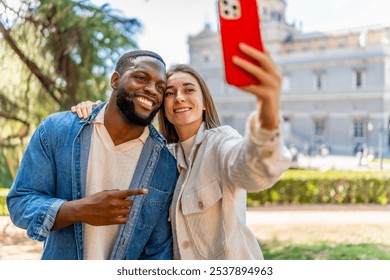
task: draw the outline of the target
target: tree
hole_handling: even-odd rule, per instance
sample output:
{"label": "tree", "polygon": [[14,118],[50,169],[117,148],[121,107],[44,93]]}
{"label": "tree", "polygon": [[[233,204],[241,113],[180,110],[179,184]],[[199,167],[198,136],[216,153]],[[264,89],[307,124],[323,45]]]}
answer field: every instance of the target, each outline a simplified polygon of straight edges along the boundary
{"label": "tree", "polygon": [[24,0],[14,1],[0,0],[0,77],[0,124],[2,128],[0,134],[0,146],[3,151],[12,149],[22,144],[24,140],[44,117],[55,111],[67,109],[81,100],[105,99],[109,89],[108,76],[112,69],[115,62],[123,51],[136,48],[134,36],[142,27],[136,19],[123,17],[119,11],[113,10],[108,4],[98,7],[85,0],[72,1],[68,0]]}

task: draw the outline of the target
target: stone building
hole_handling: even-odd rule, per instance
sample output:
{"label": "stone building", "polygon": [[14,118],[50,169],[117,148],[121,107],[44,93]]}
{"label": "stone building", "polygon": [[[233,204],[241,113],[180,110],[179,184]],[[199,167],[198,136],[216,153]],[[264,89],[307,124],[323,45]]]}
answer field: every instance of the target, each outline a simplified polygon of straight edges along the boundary
{"label": "stone building", "polygon": [[[390,26],[366,26],[323,33],[319,32],[303,33],[298,26],[286,22],[285,13],[287,1],[281,0],[261,0],[259,4],[263,41],[283,75],[281,106],[284,120],[283,132],[287,145],[294,145],[303,152],[318,153],[325,146],[334,154],[352,155],[358,146],[364,145],[379,156],[385,155],[389,152],[390,96]],[[211,30],[210,26],[206,24],[205,28],[198,34],[189,37],[190,64],[198,70],[205,79],[210,88],[223,124],[231,125],[243,134],[245,129],[245,121],[250,112],[255,109],[255,98],[224,83],[223,68],[219,33]]]}

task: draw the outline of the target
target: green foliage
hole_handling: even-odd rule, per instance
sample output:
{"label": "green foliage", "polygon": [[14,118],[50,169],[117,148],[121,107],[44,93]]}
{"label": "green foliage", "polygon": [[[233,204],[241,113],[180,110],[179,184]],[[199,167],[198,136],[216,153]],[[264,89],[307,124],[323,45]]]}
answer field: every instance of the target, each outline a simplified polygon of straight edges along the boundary
{"label": "green foliage", "polygon": [[[133,37],[142,27],[136,19],[126,18],[107,4],[100,7],[95,6],[88,1],[56,0],[28,0],[20,3],[19,12],[15,21],[7,25],[7,31],[15,45],[14,47],[9,40],[1,40],[8,56],[12,56],[12,61],[6,64],[6,69],[13,64],[24,65],[24,68],[12,73],[20,77],[17,85],[31,83],[36,84],[28,90],[37,93],[41,97],[55,103],[45,114],[55,111],[67,109],[77,101],[89,99],[105,99],[109,87],[108,78],[118,57],[125,51],[137,47]],[[0,9],[3,5],[7,11],[7,2],[0,2]],[[27,66],[35,64],[36,68]],[[18,53],[18,49],[25,59]]]}
{"label": "green foliage", "polygon": [[[137,20],[123,17],[116,11],[106,4],[101,7],[97,7],[86,1],[56,0],[44,0],[32,13],[32,18],[41,23],[40,30],[41,35],[46,35],[44,48],[40,48],[42,56],[49,53],[54,62],[53,69],[59,77],[59,85],[64,85],[68,96],[61,105],[62,109],[66,109],[76,101],[88,99],[104,99],[109,85],[107,76],[112,70],[114,64],[123,51],[137,46],[133,38],[135,33],[141,28]],[[46,27],[45,22],[50,22]]]}
{"label": "green foliage", "polygon": [[22,145],[18,145],[18,146],[9,147],[8,149],[5,149],[0,152],[0,188],[5,188],[7,189],[11,187],[13,181],[21,158],[22,158],[24,151],[24,149]]}
{"label": "green foliage", "polygon": [[6,196],[8,193],[9,189],[1,188],[0,189],[0,216],[4,216],[9,215],[8,209],[6,205]]}
{"label": "green foliage", "polygon": [[273,241],[269,242],[261,242],[261,246],[265,260],[390,260],[390,248],[387,247],[381,244],[338,244],[334,245],[324,244],[310,244],[312,245],[298,244],[294,245],[281,243]]}
{"label": "green foliage", "polygon": [[[11,186],[13,179],[7,163],[5,155],[2,153],[0,153],[0,189],[3,188],[7,188],[7,189]],[[1,206],[1,194],[0,192],[0,208]]]}
{"label": "green foliage", "polygon": [[288,170],[276,184],[271,188],[261,192],[248,194],[247,205],[254,206],[273,204],[310,204],[333,203],[339,204],[342,203],[372,203],[384,205],[390,203],[390,174],[386,171],[367,171],[363,172],[357,171],[328,171],[324,172],[312,170]]}
{"label": "green foliage", "polygon": [[[83,100],[105,100],[109,91],[109,77],[119,56],[126,51],[136,48],[135,34],[140,31],[141,25],[137,19],[126,18],[107,4],[100,7],[96,6],[87,0],[25,0],[21,1],[1,0],[0,5],[0,116],[0,148],[11,153],[10,158],[16,159],[20,153],[14,150],[23,150],[31,134],[43,118],[56,111],[67,110],[73,105]],[[0,169],[0,177],[4,174],[7,167],[2,165]],[[17,159],[12,165],[17,167],[18,163]]]}

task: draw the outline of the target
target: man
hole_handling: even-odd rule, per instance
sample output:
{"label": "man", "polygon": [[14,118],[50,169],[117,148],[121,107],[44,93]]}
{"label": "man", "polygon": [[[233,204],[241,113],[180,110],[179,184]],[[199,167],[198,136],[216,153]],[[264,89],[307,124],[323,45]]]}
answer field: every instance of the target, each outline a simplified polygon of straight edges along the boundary
{"label": "man", "polygon": [[167,149],[165,141],[150,123],[157,112],[162,103],[166,79],[164,62],[160,56],[150,51],[133,51],[122,55],[111,78],[112,93],[109,102],[100,104],[86,120],[80,121],[77,115],[67,112],[58,113],[48,117],[38,128],[32,137],[24,156],[16,178],[7,198],[7,202],[11,218],[14,224],[27,230],[27,235],[34,240],[45,241],[42,259],[172,259],[172,236],[168,215],[168,211],[177,177],[176,162]]}

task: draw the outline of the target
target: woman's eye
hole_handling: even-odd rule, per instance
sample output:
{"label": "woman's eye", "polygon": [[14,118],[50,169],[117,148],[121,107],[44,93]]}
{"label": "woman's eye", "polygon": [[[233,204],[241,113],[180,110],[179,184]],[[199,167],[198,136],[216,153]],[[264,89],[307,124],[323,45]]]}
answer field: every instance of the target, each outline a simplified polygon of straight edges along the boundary
{"label": "woman's eye", "polygon": [[173,94],[173,92],[165,92],[165,97],[167,97]]}
{"label": "woman's eye", "polygon": [[189,88],[188,87],[187,92],[194,92],[195,90],[191,88]]}

